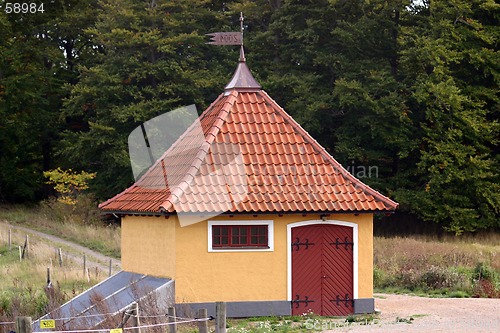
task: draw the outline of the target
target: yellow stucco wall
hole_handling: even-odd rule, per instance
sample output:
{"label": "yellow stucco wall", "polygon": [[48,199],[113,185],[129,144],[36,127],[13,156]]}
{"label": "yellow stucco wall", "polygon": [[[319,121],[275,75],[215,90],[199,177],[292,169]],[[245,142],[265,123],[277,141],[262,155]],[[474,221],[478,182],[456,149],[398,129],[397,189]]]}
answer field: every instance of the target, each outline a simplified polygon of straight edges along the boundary
{"label": "yellow stucco wall", "polygon": [[358,224],[358,298],[373,298],[373,214],[363,214],[358,216],[351,216],[355,218],[351,220],[348,216],[343,217],[345,221],[354,222]]}
{"label": "yellow stucco wall", "polygon": [[175,228],[178,223],[176,217],[171,217],[167,219],[163,217],[156,217],[126,216],[122,217],[121,228],[122,232],[121,243],[121,253],[122,269],[126,271],[147,274],[160,277],[168,277],[173,278],[175,274]]}
{"label": "yellow stucco wall", "polygon": [[[221,299],[225,301],[286,300],[286,280],[287,276],[286,263],[286,224],[275,221],[274,226],[274,233],[275,237],[274,252],[224,252],[220,253],[208,252],[207,222],[202,222],[192,226],[177,229],[177,263],[176,286],[176,302],[203,302]],[[265,220],[274,219],[278,216],[266,216],[260,215],[256,218],[252,217],[225,218],[219,217],[210,220]],[[195,244],[188,239],[201,240]]]}
{"label": "yellow stucco wall", "polygon": [[[122,265],[124,270],[175,278],[176,302],[206,302],[219,300],[230,301],[274,300],[287,300],[287,252],[289,248],[287,241],[287,224],[320,219],[318,214],[303,215],[286,215],[282,217],[275,215],[242,216],[226,217],[219,216],[210,220],[236,221],[241,220],[274,220],[274,252],[208,252],[208,222],[204,221],[187,227],[181,227],[175,218],[168,219],[153,217],[127,217],[122,220]],[[356,223],[358,227],[358,298],[373,298],[373,214],[362,214],[358,216],[351,214],[331,215],[328,219]]]}

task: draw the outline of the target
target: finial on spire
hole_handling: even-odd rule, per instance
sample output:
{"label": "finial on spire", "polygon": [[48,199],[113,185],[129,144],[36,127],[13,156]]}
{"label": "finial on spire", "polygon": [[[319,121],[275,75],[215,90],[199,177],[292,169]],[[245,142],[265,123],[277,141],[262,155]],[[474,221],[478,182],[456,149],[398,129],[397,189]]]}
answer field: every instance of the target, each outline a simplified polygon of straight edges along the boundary
{"label": "finial on spire", "polygon": [[241,39],[240,54],[239,61],[241,62],[245,62],[246,60],[244,52],[244,48],[243,44],[244,38],[244,26],[243,21],[244,23],[244,17],[242,12],[240,12],[240,16],[239,21],[240,21]]}
{"label": "finial on spire", "polygon": [[[244,28],[243,21],[244,23],[244,17],[242,12],[240,12],[240,17],[239,19],[240,23],[240,27],[242,36],[243,36]],[[243,45],[243,37],[241,40],[241,44]]]}

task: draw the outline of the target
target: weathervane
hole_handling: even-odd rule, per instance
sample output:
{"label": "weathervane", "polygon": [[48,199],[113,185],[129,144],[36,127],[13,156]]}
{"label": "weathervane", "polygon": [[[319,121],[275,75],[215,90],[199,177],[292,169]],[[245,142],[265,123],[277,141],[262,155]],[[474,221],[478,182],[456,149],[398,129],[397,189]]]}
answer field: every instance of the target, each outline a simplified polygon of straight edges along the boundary
{"label": "weathervane", "polygon": [[243,14],[241,11],[239,20],[240,22],[240,32],[218,32],[207,34],[205,35],[211,36],[211,41],[206,44],[219,45],[239,45],[243,46],[243,32],[244,28],[243,23],[244,19]]}

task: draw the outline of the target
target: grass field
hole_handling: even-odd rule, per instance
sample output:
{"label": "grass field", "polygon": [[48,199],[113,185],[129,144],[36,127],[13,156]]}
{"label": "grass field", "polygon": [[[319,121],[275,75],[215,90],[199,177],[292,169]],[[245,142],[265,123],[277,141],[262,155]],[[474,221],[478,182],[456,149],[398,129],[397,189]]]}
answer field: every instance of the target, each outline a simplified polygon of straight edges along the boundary
{"label": "grass field", "polygon": [[[24,233],[13,230],[12,235],[12,249],[8,248],[8,229],[4,224],[0,229],[0,322],[12,320],[16,315],[28,315],[35,318],[58,306],[107,277],[107,272],[89,266],[89,274],[84,274],[82,262],[74,259],[70,256],[64,255],[64,265],[60,268],[58,259],[55,254],[55,248],[53,244],[34,237],[30,239],[30,249],[28,258],[20,262],[18,246],[24,244]],[[97,219],[90,219],[91,212],[81,213],[55,203],[35,207],[13,206],[0,206],[0,221],[27,227],[66,239],[108,255],[119,258],[120,252],[120,228],[116,226],[110,226],[99,223]],[[47,267],[51,272],[52,289],[47,289]]]}
{"label": "grass field", "polygon": [[73,207],[57,202],[46,202],[41,205],[29,208],[22,206],[0,206],[0,221],[5,221],[9,223],[25,226],[45,233],[54,235],[76,243],[111,257],[120,258],[120,226],[113,224],[103,224],[99,219],[98,213],[96,208],[85,202],[85,207],[77,206]]}
{"label": "grass field", "polygon": [[[17,246],[10,250],[4,242],[0,242],[0,321],[11,321],[16,315],[29,315],[36,318],[66,301],[108,276],[103,271],[96,275],[97,270],[89,270],[89,274],[84,274],[82,263],[76,263],[71,260],[65,260],[63,267],[59,267],[58,262],[54,257],[54,249],[47,244],[39,243],[31,244],[28,258],[20,260],[19,253]],[[50,267],[50,273],[52,288],[47,289],[47,271]]]}
{"label": "grass field", "polygon": [[500,297],[500,234],[495,233],[484,235],[459,237],[447,236],[439,240],[430,236],[423,237],[414,236],[410,238],[402,238],[398,237],[388,238],[376,237],[374,241],[374,282],[376,290],[388,292],[410,292],[429,295],[459,297]]}

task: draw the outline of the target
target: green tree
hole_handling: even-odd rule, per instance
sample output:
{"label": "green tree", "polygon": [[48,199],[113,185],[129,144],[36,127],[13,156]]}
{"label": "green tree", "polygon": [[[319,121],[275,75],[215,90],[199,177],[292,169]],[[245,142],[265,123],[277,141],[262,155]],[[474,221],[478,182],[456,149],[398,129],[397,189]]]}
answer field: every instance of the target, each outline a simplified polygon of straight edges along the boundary
{"label": "green tree", "polygon": [[91,66],[82,66],[80,80],[71,90],[71,95],[64,101],[65,117],[80,124],[79,128],[65,132],[60,152],[72,166],[98,173],[91,186],[100,198],[107,198],[121,191],[133,181],[128,154],[127,138],[131,131],[145,121],[181,106],[193,104],[201,111],[220,94],[235,67],[238,51],[205,45],[207,33],[220,30],[224,23],[223,3],[204,1],[185,1],[166,2],[119,0],[99,1],[100,9],[96,24],[85,32],[93,36],[103,52],[95,55],[95,64]]}
{"label": "green tree", "polygon": [[[412,137],[416,127],[412,122],[409,108],[406,104],[408,95],[398,70],[399,43],[398,39],[402,16],[406,15],[406,1],[358,1],[291,0],[271,2],[266,6],[260,3],[259,19],[247,20],[269,22],[267,26],[262,26],[263,31],[248,33],[249,48],[256,52],[257,66],[251,67],[262,79],[264,86],[277,101],[336,158],[345,165],[378,166],[379,178],[365,178],[364,181],[388,193],[399,187],[405,181],[401,175],[406,166],[406,157],[417,147]],[[253,8],[244,1],[238,8]]]}
{"label": "green tree", "polygon": [[61,101],[65,94],[63,84],[76,81],[77,74],[73,71],[74,63],[80,59],[87,48],[88,36],[83,36],[76,24],[87,24],[93,16],[89,12],[96,1],[78,1],[55,1],[45,4],[43,12],[20,14],[0,12],[0,156],[0,200],[14,201],[33,200],[41,197],[43,185],[42,171],[51,168],[55,162],[53,154],[54,147],[57,143],[59,132],[64,125],[60,120]]}
{"label": "green tree", "polygon": [[407,84],[413,92],[409,99],[415,120],[419,122],[424,135],[419,140],[419,157],[416,182],[414,187],[399,190],[399,199],[422,217],[441,223],[445,228],[456,233],[484,228],[500,226],[499,217],[500,210],[499,145],[498,65],[500,61],[498,46],[500,6],[493,1],[434,1],[414,13],[417,23],[406,31],[403,38],[404,53],[402,63],[407,79]]}

